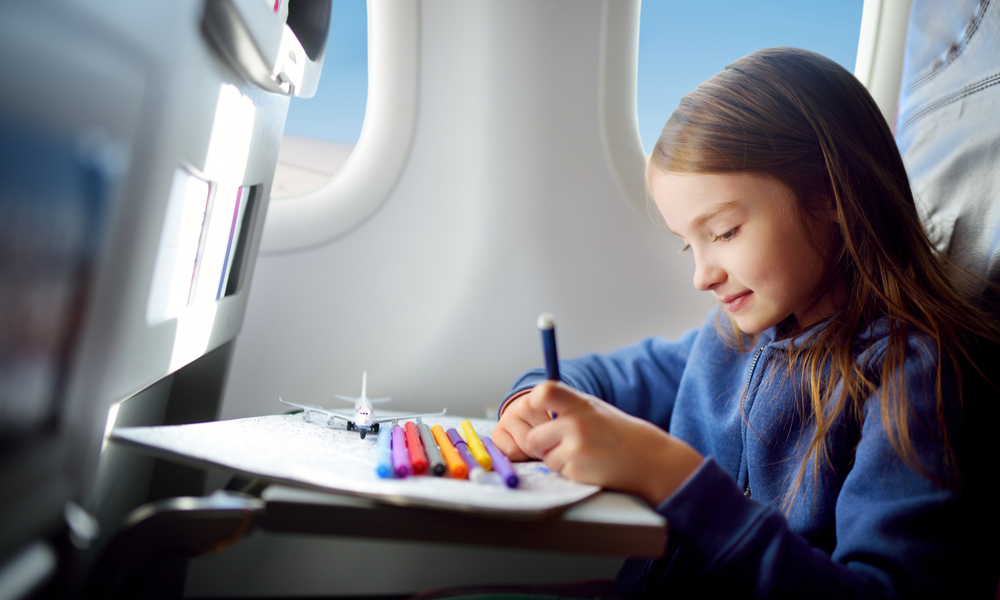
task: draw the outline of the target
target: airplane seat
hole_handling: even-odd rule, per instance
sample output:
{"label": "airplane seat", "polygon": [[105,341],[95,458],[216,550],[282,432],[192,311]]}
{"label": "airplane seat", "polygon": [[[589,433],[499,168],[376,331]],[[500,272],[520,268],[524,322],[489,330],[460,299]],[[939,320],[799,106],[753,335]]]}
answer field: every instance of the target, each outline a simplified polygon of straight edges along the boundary
{"label": "airplane seat", "polygon": [[[995,167],[1000,161],[1000,68],[995,57],[1000,56],[1000,7],[988,0],[957,0],[945,3],[928,0],[913,0],[910,14],[899,103],[895,128],[897,141],[907,169],[916,201],[934,242],[965,270],[992,283],[1000,283],[1000,203],[996,199],[1000,186],[1000,171]],[[995,289],[979,282],[976,291],[987,310],[1000,318],[1000,304]]]}
{"label": "airplane seat", "polygon": [[[986,312],[1000,319],[1000,216],[1000,75],[1000,6],[988,0],[956,0],[946,3],[935,0],[914,0],[911,7],[895,131],[917,204],[935,244],[970,274],[969,285]],[[968,426],[964,454],[987,474],[994,472],[998,453],[990,441],[998,410],[996,388],[974,377],[963,390],[963,409]],[[985,596],[988,589],[1000,600],[1000,589],[997,579],[1000,557],[995,549],[976,551],[969,573],[978,579],[983,574],[982,588]],[[977,514],[995,522],[976,524],[984,530],[987,548],[995,547],[988,530],[998,531],[995,503],[983,499]],[[988,483],[976,484],[968,477],[965,484],[971,498],[992,498]],[[985,358],[986,376],[996,381],[996,348]]]}
{"label": "airplane seat", "polygon": [[[241,329],[290,98],[314,95],[323,64],[332,0],[198,1],[138,5],[128,1],[44,0],[28,3],[0,3],[0,50],[12,59],[0,64],[0,75],[19,89],[0,97],[0,599],[39,597],[180,597],[186,557],[215,548],[248,528],[256,501],[235,496],[146,504],[182,494],[203,494],[204,472],[130,453],[107,442],[113,425],[164,425],[217,419],[237,333]],[[139,566],[148,582],[169,584],[162,594],[140,578],[128,578]],[[197,518],[212,507],[212,520]]]}

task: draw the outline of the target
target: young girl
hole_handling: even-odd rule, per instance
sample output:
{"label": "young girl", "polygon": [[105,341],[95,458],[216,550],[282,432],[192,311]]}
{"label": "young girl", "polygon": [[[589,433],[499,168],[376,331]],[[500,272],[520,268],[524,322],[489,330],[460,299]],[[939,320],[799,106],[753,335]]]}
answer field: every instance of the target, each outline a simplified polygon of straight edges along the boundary
{"label": "young girl", "polygon": [[662,559],[627,561],[614,584],[620,597],[709,597],[722,590],[732,597],[850,598],[857,597],[993,597],[1000,560],[977,541],[996,547],[996,507],[982,506],[979,486],[996,470],[995,453],[970,430],[984,419],[974,413],[983,397],[971,392],[979,374],[988,368],[974,353],[1000,337],[993,322],[960,294],[950,268],[928,240],[915,208],[904,167],[889,128],[866,90],[848,71],[820,55],[796,49],[769,49],[742,58],[686,96],[666,124],[649,160],[647,184],[661,216],[695,259],[694,287],[711,293],[721,302],[700,327],[673,343],[654,338],[604,356],[588,356],[560,364],[564,383],[545,382],[541,370],[528,373],[512,387],[492,439],[515,459],[540,459],[569,478],[640,495],[668,520],[669,544]]}

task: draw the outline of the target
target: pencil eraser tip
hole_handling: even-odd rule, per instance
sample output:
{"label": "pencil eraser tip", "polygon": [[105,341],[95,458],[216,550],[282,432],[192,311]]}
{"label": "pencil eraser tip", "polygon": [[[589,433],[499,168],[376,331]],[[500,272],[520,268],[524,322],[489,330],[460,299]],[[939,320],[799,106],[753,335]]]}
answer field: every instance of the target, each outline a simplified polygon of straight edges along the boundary
{"label": "pencil eraser tip", "polygon": [[550,313],[546,312],[539,315],[537,322],[537,327],[540,329],[553,329],[555,324],[554,323],[554,316]]}

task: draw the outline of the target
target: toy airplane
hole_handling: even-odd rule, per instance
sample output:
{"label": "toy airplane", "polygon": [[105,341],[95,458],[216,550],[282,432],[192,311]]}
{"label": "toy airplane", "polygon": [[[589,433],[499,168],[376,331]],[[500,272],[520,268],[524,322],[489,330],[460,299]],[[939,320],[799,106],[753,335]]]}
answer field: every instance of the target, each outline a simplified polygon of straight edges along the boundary
{"label": "toy airplane", "polygon": [[446,408],[438,413],[427,413],[380,417],[375,417],[372,404],[387,402],[391,400],[390,398],[369,399],[366,394],[367,373],[363,371],[362,391],[360,397],[352,397],[337,395],[335,397],[355,404],[353,414],[324,408],[317,406],[288,402],[279,397],[279,402],[291,406],[303,409],[303,420],[310,421],[312,412],[320,413],[327,416],[327,424],[331,426],[335,423],[335,419],[346,420],[347,430],[355,429],[359,430],[361,439],[365,438],[368,431],[378,432],[380,423],[432,416],[441,416],[446,414]]}

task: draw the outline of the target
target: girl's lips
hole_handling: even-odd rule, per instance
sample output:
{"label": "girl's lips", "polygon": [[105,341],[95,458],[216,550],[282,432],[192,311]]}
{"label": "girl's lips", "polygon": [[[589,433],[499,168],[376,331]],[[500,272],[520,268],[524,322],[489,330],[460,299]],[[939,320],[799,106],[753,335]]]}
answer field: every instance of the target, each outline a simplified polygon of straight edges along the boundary
{"label": "girl's lips", "polygon": [[735,312],[744,306],[748,301],[752,293],[752,290],[748,290],[739,294],[735,294],[721,298],[719,300],[729,312]]}

